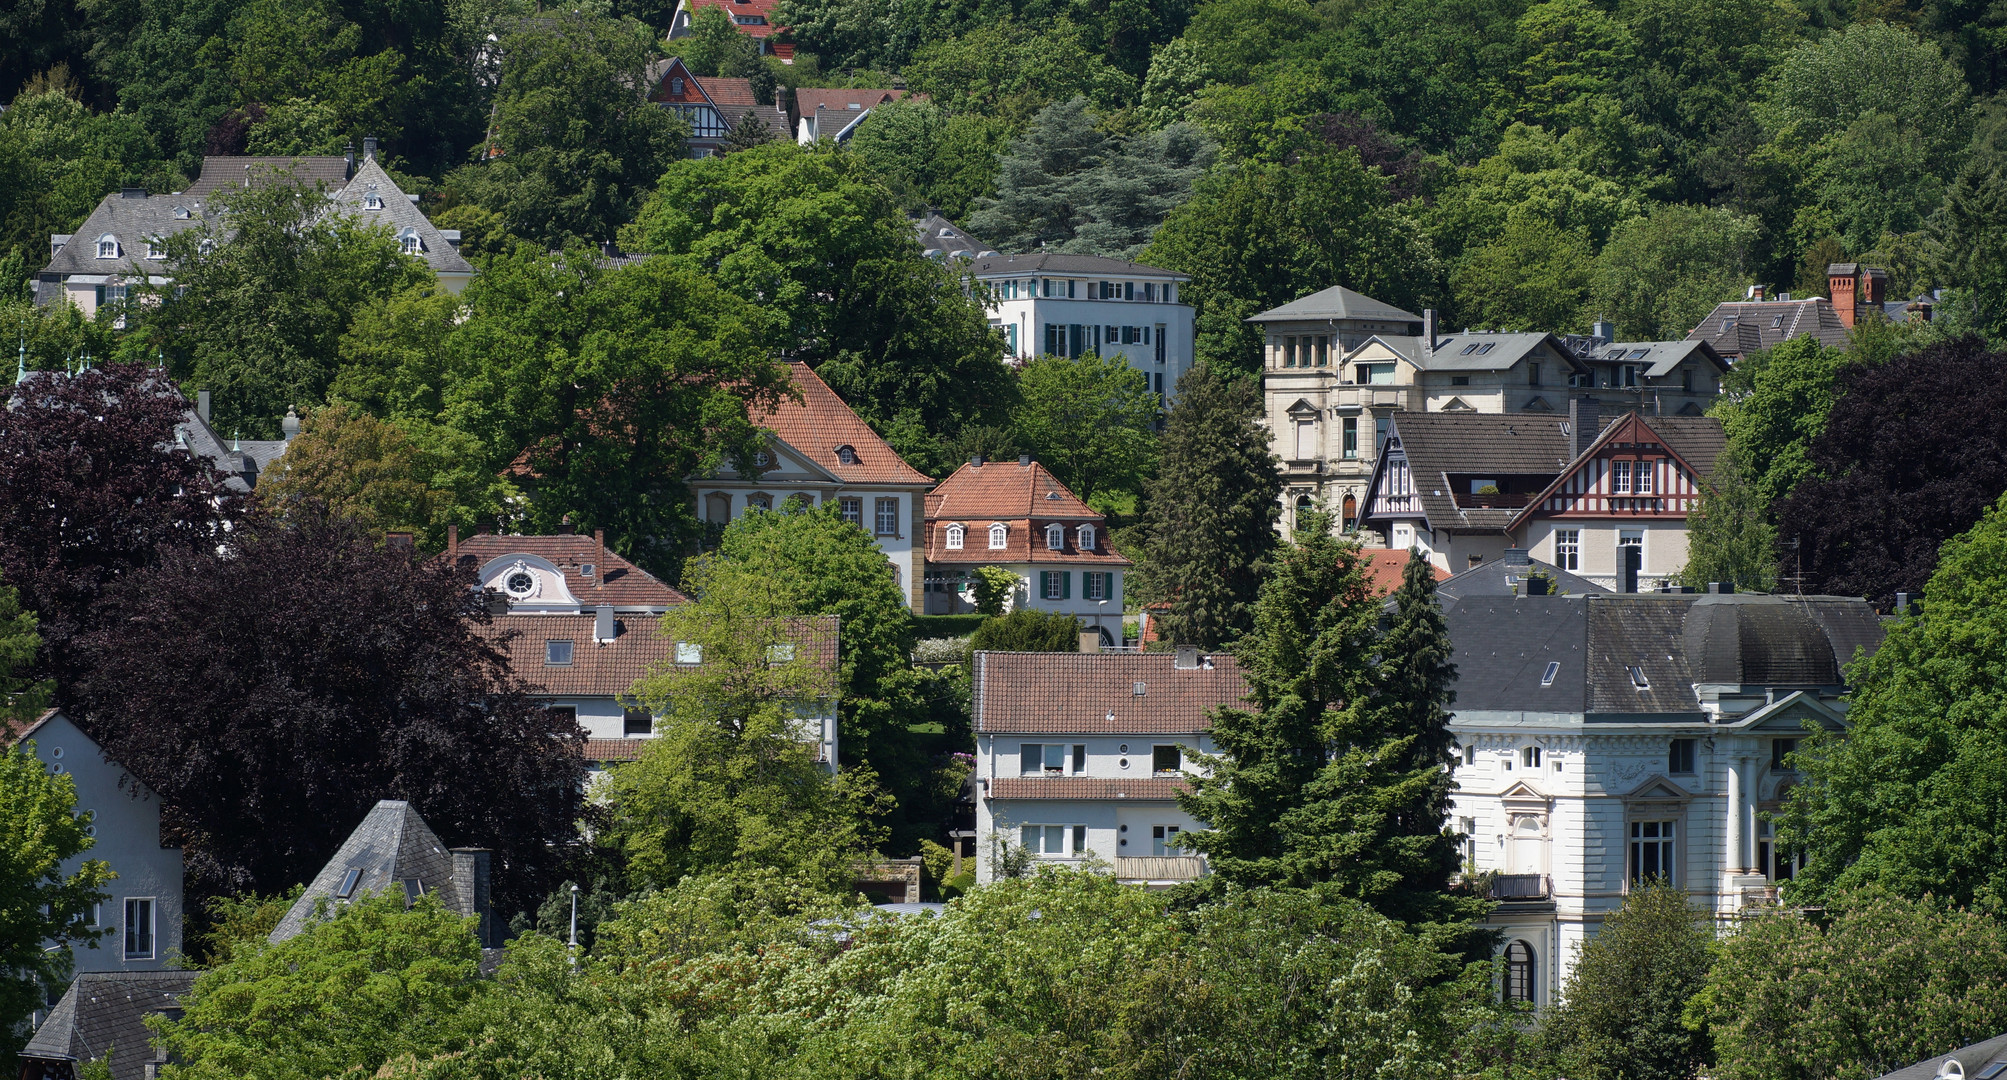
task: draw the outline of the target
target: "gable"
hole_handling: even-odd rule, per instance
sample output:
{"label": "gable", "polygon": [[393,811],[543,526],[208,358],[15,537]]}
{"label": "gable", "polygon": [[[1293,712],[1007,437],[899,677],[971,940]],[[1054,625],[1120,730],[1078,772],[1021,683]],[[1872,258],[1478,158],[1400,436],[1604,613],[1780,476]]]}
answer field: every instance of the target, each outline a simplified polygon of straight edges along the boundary
{"label": "gable", "polygon": [[1662,775],[1653,775],[1623,797],[1632,801],[1685,801],[1693,796],[1679,785]]}
{"label": "gable", "polygon": [[657,74],[648,101],[666,104],[715,105],[700,81],[693,77],[679,57],[670,57]]}
{"label": "gable", "polygon": [[1558,477],[1514,518],[1507,528],[1516,529],[1533,518],[1569,518],[1684,519],[1697,504],[1705,484],[1694,468],[1634,410],[1609,425],[1590,448],[1565,467]]}

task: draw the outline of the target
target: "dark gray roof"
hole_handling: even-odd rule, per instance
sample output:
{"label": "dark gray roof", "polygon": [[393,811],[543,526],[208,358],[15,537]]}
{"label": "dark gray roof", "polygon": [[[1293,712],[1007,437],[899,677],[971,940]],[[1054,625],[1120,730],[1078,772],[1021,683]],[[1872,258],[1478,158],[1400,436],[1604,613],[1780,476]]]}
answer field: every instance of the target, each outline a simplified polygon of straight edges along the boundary
{"label": "dark gray roof", "polygon": [[[366,153],[353,178],[332,198],[344,211],[362,223],[380,223],[394,236],[402,237],[408,229],[415,232],[421,243],[422,257],[436,273],[472,274],[473,269],[448,240],[385,172],[372,154]],[[380,209],[367,209],[372,193],[380,205]]]}
{"label": "dark gray roof", "polygon": [[321,900],[338,903],[345,898],[336,896],[350,868],[359,871],[349,895],[353,896],[403,887],[405,882],[415,880],[423,891],[436,892],[448,908],[468,915],[474,911],[473,898],[462,899],[455,881],[453,855],[407,801],[382,800],[371,810],[292,906],[268,939],[275,944],[303,932]]}
{"label": "dark gray roof", "polygon": [[1508,558],[1488,561],[1451,577],[1437,584],[1437,592],[1446,608],[1461,599],[1479,597],[1511,597],[1524,591],[1523,581],[1536,568],[1552,581],[1553,595],[1581,594],[1610,591],[1603,586],[1544,562],[1528,559],[1516,563]]}
{"label": "dark gray roof", "polygon": [[[1587,712],[1626,715],[1699,712],[1692,672],[1685,652],[1683,633],[1689,609],[1696,596],[1687,594],[1608,594],[1586,597]],[[1636,685],[1628,668],[1637,666],[1645,677],[1645,687]]]}
{"label": "dark gray roof", "polygon": [[1415,314],[1341,286],[1333,286],[1249,317],[1246,321],[1254,323],[1314,320],[1364,320],[1421,322],[1421,316]]}
{"label": "dark gray roof", "polygon": [[1577,368],[1580,362],[1560,339],[1546,333],[1487,333],[1463,333],[1439,338],[1435,350],[1426,354],[1420,365],[1431,371],[1490,371],[1506,369],[1537,352]]}
{"label": "dark gray roof", "polygon": [[205,156],[200,177],[180,194],[191,197],[204,197],[224,187],[239,188],[281,180],[321,185],[331,191],[339,188],[348,181],[351,164],[346,156]]}
{"label": "dark gray roof", "polygon": [[1872,652],[1882,640],[1882,626],[1874,611],[1865,602],[1821,597],[1805,598],[1743,594],[1715,595],[1699,595],[1686,622],[1684,644],[1697,682],[1774,687],[1826,687],[1844,684],[1844,665],[1852,659],[1857,646]]}
{"label": "dark gray roof", "polygon": [[[1583,713],[1585,704],[1586,668],[1586,604],[1581,597],[1518,597],[1478,595],[1445,606],[1445,618],[1450,634],[1457,673],[1455,708],[1460,711],[1518,711]],[[1547,686],[1540,685],[1549,662],[1561,665],[1555,679]]]}
{"label": "dark gray roof", "polygon": [[[1459,510],[1452,493],[1447,474],[1555,477],[1571,458],[1569,436],[1562,430],[1566,417],[1535,417],[1507,414],[1396,412],[1389,430],[1390,446],[1395,437],[1409,466],[1424,514],[1434,529],[1492,531],[1502,529],[1516,513],[1512,508]],[[1383,454],[1375,474],[1375,486],[1380,482],[1390,455]]]}
{"label": "dark gray roof", "polygon": [[195,407],[190,406],[176,428],[176,444],[195,455],[208,458],[225,478],[225,486],[232,491],[246,494],[255,488],[259,477],[282,456],[287,446],[286,440],[257,440],[224,438],[199,416]]}
{"label": "dark gray roof", "polygon": [[1711,480],[1717,462],[1726,445],[1726,436],[1719,420],[1704,416],[1643,416],[1645,423],[1660,435],[1669,449],[1687,463],[1701,480]]}
{"label": "dark gray roof", "polygon": [[180,996],[188,992],[199,973],[192,971],[154,971],[79,974],[20,1054],[23,1058],[47,1062],[84,1062],[102,1058],[108,1049],[113,1053],[112,1074],[116,1080],[143,1080],[147,1063],[156,1058],[144,1020],[150,1014],[175,1009]]}
{"label": "dark gray roof", "polygon": [[972,258],[998,256],[997,252],[937,212],[928,212],[916,222],[916,233],[925,254],[932,258],[953,257]]}
{"label": "dark gray roof", "polygon": [[1975,1080],[1993,1062],[2007,1062],[2007,1034],[2003,1034],[1884,1074],[1875,1080],[1929,1080],[1942,1074],[1948,1061],[1955,1060],[1960,1064],[1960,1074],[1967,1080]]}
{"label": "dark gray roof", "polygon": [[1676,341],[1638,342],[1613,342],[1596,345],[1587,352],[1587,359],[1600,364],[1637,364],[1646,366],[1646,376],[1656,378],[1667,376],[1678,364],[1691,357],[1698,356],[1721,371],[1727,371],[1728,364],[1709,342],[1695,337]]}
{"label": "dark gray roof", "polygon": [[1846,345],[1848,332],[1831,303],[1823,297],[1804,300],[1751,302],[1727,302],[1720,304],[1689,333],[1688,338],[1706,340],[1723,356],[1741,356],[1803,335],[1815,335],[1828,347],[1841,348]]}
{"label": "dark gray roof", "polygon": [[[117,192],[104,198],[41,272],[56,275],[165,273],[165,263],[146,258],[148,237],[163,237],[201,226],[207,218],[207,201],[186,195],[155,195],[136,197]],[[107,259],[97,258],[98,240],[108,234],[117,238],[121,255]]]}
{"label": "dark gray roof", "polygon": [[999,277],[1039,273],[1078,275],[1141,275],[1177,281],[1190,281],[1189,275],[1144,264],[1090,255],[1050,253],[1027,255],[997,255],[978,259],[973,269],[978,278]]}

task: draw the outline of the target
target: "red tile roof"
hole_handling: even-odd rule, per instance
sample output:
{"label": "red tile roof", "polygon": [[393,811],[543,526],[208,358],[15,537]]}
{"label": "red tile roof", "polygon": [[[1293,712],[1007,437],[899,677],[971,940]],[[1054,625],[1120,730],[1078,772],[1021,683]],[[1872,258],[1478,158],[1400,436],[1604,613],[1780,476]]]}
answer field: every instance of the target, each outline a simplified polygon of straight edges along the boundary
{"label": "red tile roof", "polygon": [[[1059,482],[1043,465],[1034,461],[1027,465],[1020,462],[965,464],[926,497],[927,561],[952,564],[1045,563],[1116,567],[1133,565],[1110,546],[1106,520]],[[1045,527],[1056,522],[1065,526],[1064,548],[1056,550],[1046,547]],[[1078,549],[1076,526],[1084,522],[1096,525],[1093,549],[1085,551]],[[947,548],[947,526],[960,523],[967,529],[962,550]],[[1007,526],[1005,548],[989,548],[988,528],[999,521]]]}
{"label": "red tile roof", "polygon": [[1169,801],[1175,799],[1178,793],[1189,790],[1189,784],[1183,778],[1167,777],[1162,778],[1108,779],[1085,777],[1001,777],[988,780],[988,797],[994,799],[1108,800],[1121,799]]}
{"label": "red tile roof", "polygon": [[[797,112],[803,116],[812,116],[819,106],[833,112],[862,111],[906,97],[908,92],[902,89],[858,89],[798,88],[795,92]],[[849,108],[854,104],[858,106],[857,111]]]}
{"label": "red tile roof", "polygon": [[[566,587],[588,608],[603,604],[624,607],[663,608],[688,602],[688,597],[604,547],[600,535],[565,534],[544,536],[481,534],[460,537],[449,546],[448,558],[474,559],[476,568],[500,557],[523,554],[545,558],[564,571]],[[580,566],[595,565],[597,573],[588,585],[578,572]]]}
{"label": "red tile roof", "polygon": [[588,738],[585,747],[585,756],[588,761],[601,762],[629,761],[638,760],[643,746],[649,740],[639,739],[592,739]]}
{"label": "red tile roof", "polygon": [[[1400,586],[1409,554],[1407,550],[1386,548],[1366,548],[1361,551],[1368,583],[1368,590],[1374,597],[1386,597],[1397,591]],[[1437,581],[1445,580],[1452,575],[1448,570],[1430,563],[1431,568]]]}
{"label": "red tile roof", "polygon": [[759,106],[749,79],[719,76],[698,78],[692,80],[699,84],[715,105]]}
{"label": "red tile roof", "polygon": [[981,651],[975,654],[973,706],[976,731],[994,734],[1196,734],[1210,729],[1209,713],[1223,705],[1240,705],[1249,690],[1235,659],[1223,653],[1209,655],[1211,668],[1177,669],[1175,653],[1022,653]]}
{"label": "red tile roof", "polygon": [[[794,386],[800,391],[801,401],[785,396],[772,410],[752,410],[749,420],[772,431],[793,450],[846,483],[932,485],[932,480],[909,465],[804,363],[791,362],[789,368]],[[844,464],[838,450],[847,446],[853,450],[856,464]]]}
{"label": "red tile roof", "polygon": [[[616,619],[618,634],[611,643],[601,644],[594,640],[593,614],[529,614],[496,616],[491,624],[494,637],[509,637],[504,647],[513,673],[551,697],[615,697],[627,695],[638,681],[673,658],[673,643],[661,635],[656,617],[646,615]],[[837,617],[823,616],[804,620],[801,632],[795,639],[803,658],[822,670],[834,673],[837,661]],[[572,642],[572,664],[546,665],[548,641]]]}
{"label": "red tile roof", "polygon": [[[735,28],[742,33],[755,38],[766,38],[785,29],[776,24],[777,0],[686,0],[693,16],[704,7],[717,7],[729,16],[734,17]],[[795,50],[791,43],[773,42],[770,47],[773,55],[784,60],[791,59]],[[746,25],[737,21],[738,16],[756,16],[766,21],[759,25]]]}

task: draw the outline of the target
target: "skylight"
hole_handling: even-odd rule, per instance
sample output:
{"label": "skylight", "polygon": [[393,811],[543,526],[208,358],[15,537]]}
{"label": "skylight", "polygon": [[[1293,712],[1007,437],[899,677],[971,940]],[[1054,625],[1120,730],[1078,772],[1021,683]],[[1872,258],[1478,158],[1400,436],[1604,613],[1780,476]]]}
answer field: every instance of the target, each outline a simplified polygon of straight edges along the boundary
{"label": "skylight", "polygon": [[1649,684],[1646,676],[1641,666],[1635,665],[1629,665],[1626,670],[1635,688],[1642,691],[1649,689]]}
{"label": "skylight", "polygon": [[1478,345],[1474,343],[1464,347],[1458,355],[1470,355],[1478,349]]}
{"label": "skylight", "polygon": [[1478,355],[1484,355],[1491,351],[1495,343],[1484,343],[1479,346],[1477,350]]}
{"label": "skylight", "polygon": [[1627,359],[1640,359],[1646,356],[1649,350],[1645,348],[1640,348],[1630,352]]}
{"label": "skylight", "polygon": [[1995,1061],[1988,1064],[1982,1071],[1977,1074],[1977,1080],[1996,1080],[2003,1072],[2007,1072],[2007,1061]]}
{"label": "skylight", "polygon": [[353,896],[362,872],[360,868],[348,868],[345,873],[339,885],[334,894],[338,899],[347,899]]}
{"label": "skylight", "polygon": [[1546,666],[1541,679],[1541,686],[1546,687],[1551,686],[1554,682],[1558,674],[1559,667],[1559,663],[1551,660]]}

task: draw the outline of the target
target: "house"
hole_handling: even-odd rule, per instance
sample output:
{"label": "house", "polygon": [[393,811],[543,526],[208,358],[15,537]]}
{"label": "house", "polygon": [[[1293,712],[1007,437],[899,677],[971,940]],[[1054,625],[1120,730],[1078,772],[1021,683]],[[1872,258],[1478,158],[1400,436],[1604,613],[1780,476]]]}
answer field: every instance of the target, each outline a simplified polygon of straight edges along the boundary
{"label": "house", "polygon": [[447,848],[409,801],[380,800],[303,891],[267,938],[274,945],[301,934],[312,922],[351,900],[395,889],[403,891],[407,904],[428,893],[436,896],[449,911],[481,919],[476,934],[484,948],[499,948],[504,929],[496,920],[489,901],[490,851],[477,848]]}
{"label": "house", "polygon": [[748,419],[771,434],[766,445],[749,463],[754,475],[742,475],[733,464],[724,464],[703,475],[690,478],[699,518],[716,531],[751,508],[773,510],[798,497],[811,506],[836,505],[845,518],[867,531],[887,557],[894,580],[916,612],[923,610],[924,549],[922,545],[924,498],[934,481],[909,465],[803,362],[787,364],[793,388],[800,397],[786,396],[773,406],[753,410]]}
{"label": "house", "polygon": [[103,860],[117,876],[105,887],[111,896],[92,913],[92,926],[110,931],[94,943],[69,947],[74,971],[85,973],[161,972],[174,964],[183,946],[183,861],[181,849],[164,844],[161,832],[161,802],[147,787],[118,764],[107,760],[101,747],[62,712],[50,709],[33,722],[8,731],[2,724],[10,747],[32,743],[34,753],[52,773],[69,773],[75,786],[78,811],[91,813],[92,848],[62,864],[62,873],[71,874],[86,860]]}
{"label": "house", "polygon": [[1507,548],[1497,560],[1471,560],[1468,568],[1439,581],[1436,591],[1441,603],[1473,597],[1501,597],[1543,595],[1580,595],[1613,591],[1597,583],[1569,572],[1551,564],[1532,559],[1524,549]]}
{"label": "house", "polygon": [[1765,300],[1762,286],[1755,286],[1746,301],[1719,303],[1686,337],[1708,342],[1720,356],[1732,361],[1801,336],[1814,336],[1828,348],[1845,348],[1851,323],[1827,298],[1794,299],[1787,293]]}
{"label": "house", "polygon": [[997,256],[998,253],[937,212],[929,210],[915,222],[916,233],[926,257],[940,262],[951,258],[964,260]]}
{"label": "house", "polygon": [[1856,598],[1679,593],[1635,595],[1589,592],[1582,595],[1446,596],[1443,604],[1458,674],[1451,726],[1460,747],[1452,809],[1468,872],[1493,877],[1490,895],[1500,902],[1488,922],[1502,934],[1506,995],[1542,1005],[1552,1003],[1578,952],[1632,888],[1657,879],[1679,887],[1719,920],[1774,902],[1803,859],[1777,844],[1768,819],[1797,779],[1788,758],[1810,726],[1832,732],[1845,729],[1844,666],[1861,650],[1874,651],[1884,630],[1868,603]]}
{"label": "house", "polygon": [[1241,703],[1249,689],[1234,659],[1185,647],[1169,653],[1014,653],[979,651],[974,655],[972,708],[977,744],[977,881],[994,881],[1007,860],[1110,870],[1121,880],[1159,887],[1194,879],[1205,873],[1205,860],[1178,845],[1182,834],[1204,827],[1178,807],[1177,796],[1197,766],[1190,753],[1217,753],[1208,735],[1212,710]]}
{"label": "house", "polygon": [[283,438],[276,440],[255,440],[232,437],[224,440],[211,426],[212,396],[209,390],[198,391],[196,402],[175,428],[176,447],[208,459],[224,479],[223,487],[240,494],[247,494],[254,490],[260,477],[274,466],[285,451],[291,439],[299,433],[301,420],[291,408],[281,423]]}
{"label": "house", "polygon": [[153,1080],[167,1055],[156,1047],[146,1018],[157,1014],[179,1020],[181,998],[188,993],[200,973],[184,969],[122,972],[92,972],[79,975],[21,1051],[20,1080],[76,1080],[84,1063],[99,1061],[110,1055],[109,1069],[112,1080]]}
{"label": "house", "polygon": [[[493,615],[490,632],[508,657],[513,674],[534,686],[549,708],[570,715],[586,733],[586,758],[596,767],[637,758],[645,741],[654,737],[656,716],[631,695],[635,683],[661,666],[703,663],[701,646],[667,640],[659,630],[660,615],[689,599],[605,547],[603,533],[518,536],[483,533],[463,538],[449,526],[446,560],[475,568],[480,585],[506,604],[506,612]],[[803,735],[817,743],[819,759],[834,768],[837,760],[836,694],[832,677],[828,695],[799,705]],[[789,635],[803,659],[833,676],[837,660],[837,620],[832,616],[805,620]]]}
{"label": "house", "polygon": [[1084,631],[1097,633],[1104,645],[1121,643],[1124,571],[1133,564],[1111,547],[1105,517],[1088,506],[1027,454],[1014,463],[971,460],[927,495],[925,506],[925,614],[951,614],[973,612],[973,570],[988,564],[1009,570],[1019,580],[1008,605],[1078,616]]}
{"label": "house", "polygon": [[[1652,415],[1702,416],[1721,393],[1722,380],[1729,368],[1728,360],[1706,341],[1692,338],[1676,341],[1650,342],[1617,342],[1599,335],[1579,344],[1578,351],[1594,372],[1590,378],[1570,385],[1597,391],[1602,398],[1624,403],[1616,407],[1634,409]],[[1598,329],[1609,330],[1607,322]]]}
{"label": "house", "polygon": [[841,89],[797,88],[794,93],[797,122],[797,141],[804,146],[825,139],[840,143],[846,141],[855,129],[877,106],[899,100],[908,94],[904,89]]}
{"label": "house", "polygon": [[159,196],[133,186],[105,198],[74,234],[51,234],[51,260],[35,275],[34,296],[40,306],[64,299],[92,318],[101,306],[123,304],[134,286],[169,284],[163,240],[175,234],[200,227],[225,228],[216,193],[283,180],[316,185],[328,193],[335,208],[365,223],[382,225],[410,255],[425,260],[448,292],[462,292],[475,271],[458,252],[459,233],[436,229],[376,161],[377,139],[365,138],[361,164],[353,157],[205,157],[202,175],[183,192]]}
{"label": "house", "polygon": [[1510,548],[1526,549],[1542,561],[1607,588],[1629,591],[1652,588],[1684,567],[1687,558],[1686,522],[1726,442],[1718,421],[1702,416],[1649,416],[1632,409],[1605,423],[1596,398],[1571,399],[1566,416],[1465,413],[1400,413],[1391,420],[1387,444],[1369,482],[1362,524],[1398,548],[1417,547],[1446,570],[1498,559]]}
{"label": "house", "polygon": [[794,44],[776,39],[785,33],[785,28],[776,25],[774,19],[779,0],[679,0],[672,14],[668,38],[673,41],[690,35],[692,22],[697,12],[704,8],[717,8],[725,12],[739,32],[754,39],[758,43],[761,55],[774,56],[785,64],[793,64]]}
{"label": "house", "polygon": [[761,105],[748,79],[719,77],[698,78],[691,74],[678,56],[651,63],[648,78],[651,89],[647,100],[682,117],[691,132],[684,142],[692,158],[710,157],[727,150],[727,135],[749,117],[763,128],[770,139],[786,139],[792,136],[793,127],[788,109],[778,101]]}

